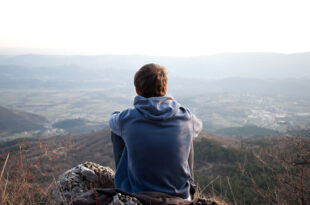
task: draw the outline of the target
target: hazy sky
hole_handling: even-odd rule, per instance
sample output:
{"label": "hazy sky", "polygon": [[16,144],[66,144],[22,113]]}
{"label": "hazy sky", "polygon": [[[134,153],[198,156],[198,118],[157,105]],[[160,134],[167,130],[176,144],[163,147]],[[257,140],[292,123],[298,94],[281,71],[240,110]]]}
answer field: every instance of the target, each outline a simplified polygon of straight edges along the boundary
{"label": "hazy sky", "polygon": [[289,53],[310,51],[310,0],[303,0],[219,0],[190,0],[186,1],[178,0],[111,0],[107,1],[101,0],[0,0],[0,49],[12,48],[30,52],[41,51],[52,53],[58,52],[76,54],[129,54],[185,56],[204,55],[226,52],[274,52]]}

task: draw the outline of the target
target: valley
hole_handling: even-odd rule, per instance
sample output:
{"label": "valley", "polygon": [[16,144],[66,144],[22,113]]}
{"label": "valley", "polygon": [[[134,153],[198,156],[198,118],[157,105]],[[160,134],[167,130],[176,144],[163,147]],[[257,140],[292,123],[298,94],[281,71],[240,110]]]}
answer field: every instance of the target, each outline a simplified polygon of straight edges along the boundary
{"label": "valley", "polygon": [[[310,101],[302,98],[293,98],[285,96],[270,96],[254,94],[214,93],[205,93],[198,96],[188,97],[177,94],[174,97],[183,105],[190,108],[204,123],[204,132],[231,135],[227,130],[232,129],[237,130],[234,135],[246,136],[262,136],[267,133],[274,135],[284,134],[290,131],[310,128]],[[2,89],[0,93],[0,105],[11,109],[20,110],[40,115],[47,119],[43,129],[38,132],[34,133],[34,136],[45,133],[50,136],[62,134],[62,130],[56,129],[51,125],[57,122],[70,119],[84,119],[88,121],[89,129],[85,129],[86,132],[106,126],[110,115],[114,111],[119,111],[132,106],[134,93],[115,93],[108,89],[101,89],[84,89],[40,90],[36,89],[26,90],[12,90]],[[253,133],[249,133],[242,131],[249,126],[266,129]],[[9,139],[8,135],[5,139]],[[226,131],[221,131],[226,128]]]}
{"label": "valley", "polygon": [[[304,188],[309,185],[309,163],[310,97],[309,93],[310,83],[307,68],[310,63],[307,53],[298,58],[294,55],[289,56],[265,54],[255,55],[224,55],[220,62],[217,56],[187,58],[169,58],[134,56],[44,56],[30,55],[0,58],[0,171],[8,158],[4,174],[9,183],[8,189],[22,198],[29,197],[21,192],[20,188],[27,190],[26,194],[31,195],[30,199],[39,199],[45,202],[49,201],[48,194],[56,179],[63,171],[86,161],[92,161],[115,169],[108,120],[112,111],[120,111],[132,106],[133,100],[136,94],[132,80],[135,71],[142,63],[155,60],[167,65],[169,74],[168,95],[172,95],[182,105],[187,107],[203,121],[203,132],[194,140],[195,154],[195,179],[198,185],[200,194],[209,196],[216,195],[232,204],[266,204],[287,202],[293,204],[299,200],[300,193],[309,198],[309,190]],[[283,65],[284,58],[290,58],[292,62]],[[252,60],[259,59],[259,65],[251,65]],[[270,73],[267,72],[270,65],[276,66]],[[296,59],[301,59],[302,63],[292,63]],[[250,57],[248,61],[242,63],[245,57]],[[272,58],[278,62],[269,64]],[[302,185],[301,189],[291,189]],[[296,71],[294,65],[300,65]]]}

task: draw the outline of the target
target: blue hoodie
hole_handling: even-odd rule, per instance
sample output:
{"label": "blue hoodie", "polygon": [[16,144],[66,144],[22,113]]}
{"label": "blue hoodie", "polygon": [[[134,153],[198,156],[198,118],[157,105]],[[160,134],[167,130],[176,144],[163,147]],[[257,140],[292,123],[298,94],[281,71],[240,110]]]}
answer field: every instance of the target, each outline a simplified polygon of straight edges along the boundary
{"label": "blue hoodie", "polygon": [[187,109],[183,107],[172,98],[167,96],[146,98],[137,95],[134,100],[134,108],[127,109],[120,113],[113,113],[109,121],[112,132],[122,137],[125,143],[125,147],[118,166],[115,177],[115,187],[131,193],[150,191],[154,191],[166,193],[180,197],[185,199],[189,197],[189,179],[191,175],[188,161],[191,143],[194,137],[198,135],[202,128],[202,124],[200,120]]}

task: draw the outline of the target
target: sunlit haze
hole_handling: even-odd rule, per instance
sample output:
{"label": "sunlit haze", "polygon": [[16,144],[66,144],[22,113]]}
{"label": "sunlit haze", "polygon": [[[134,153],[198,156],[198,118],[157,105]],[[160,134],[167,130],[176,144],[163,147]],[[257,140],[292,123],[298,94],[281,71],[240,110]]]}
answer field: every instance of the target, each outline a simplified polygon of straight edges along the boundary
{"label": "sunlit haze", "polygon": [[0,50],[10,52],[28,53],[93,54],[132,54],[170,56],[184,56],[205,55],[229,52],[270,52],[289,53],[310,51],[310,29],[309,25],[310,15],[309,9],[310,1],[289,0],[257,0],[253,1],[245,0],[219,0],[215,1],[197,0],[184,1],[178,0],[158,0],[154,1],[138,0],[125,1],[117,0],[110,1],[96,0],[87,1],[73,0],[1,0],[0,5]]}

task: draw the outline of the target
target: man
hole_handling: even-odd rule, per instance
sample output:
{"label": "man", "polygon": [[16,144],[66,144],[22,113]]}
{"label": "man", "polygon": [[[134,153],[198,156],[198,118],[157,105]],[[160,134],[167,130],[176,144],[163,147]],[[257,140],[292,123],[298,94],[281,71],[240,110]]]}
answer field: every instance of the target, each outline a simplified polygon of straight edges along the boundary
{"label": "man", "polygon": [[202,129],[202,122],[188,109],[183,107],[172,98],[166,95],[168,79],[166,70],[163,66],[155,64],[147,64],[137,71],[134,78],[134,83],[137,95],[134,100],[134,108],[130,108],[123,111],[113,113],[109,122],[112,133],[112,140],[116,166],[115,187],[131,193],[145,192],[150,191],[161,192],[180,197],[184,199],[190,199],[190,180],[193,175],[193,147],[192,149],[193,138],[197,136]]}

